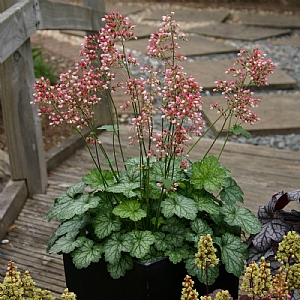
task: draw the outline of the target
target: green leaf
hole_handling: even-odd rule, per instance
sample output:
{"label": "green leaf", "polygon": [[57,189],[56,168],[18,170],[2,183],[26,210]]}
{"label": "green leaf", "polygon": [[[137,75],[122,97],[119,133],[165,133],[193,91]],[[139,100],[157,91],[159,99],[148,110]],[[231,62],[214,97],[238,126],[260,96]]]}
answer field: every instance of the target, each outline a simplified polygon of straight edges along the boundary
{"label": "green leaf", "polygon": [[125,197],[130,198],[134,197],[137,195],[133,190],[138,188],[140,187],[140,183],[138,182],[134,182],[130,183],[126,182],[124,183],[120,183],[113,185],[115,186],[110,186],[107,190],[108,192],[117,193],[122,193]]}
{"label": "green leaf", "polygon": [[81,215],[79,216],[75,216],[71,219],[64,222],[56,229],[51,238],[48,244],[47,252],[49,249],[59,237],[68,233],[73,235],[76,236],[83,227],[88,223],[90,219],[87,215]]}
{"label": "green leaf", "polygon": [[181,218],[185,218],[191,220],[195,219],[198,211],[195,204],[195,201],[192,199],[179,194],[173,193],[172,193],[164,200],[161,202],[162,212],[165,217],[169,218],[173,216],[174,214]]}
{"label": "green leaf", "polygon": [[90,185],[91,188],[94,189],[98,189],[103,190],[108,186],[112,185],[114,182],[114,177],[112,173],[110,171],[106,170],[102,170],[100,174],[100,172],[99,169],[95,168],[89,174],[85,175],[82,179],[84,183]]}
{"label": "green leaf", "polygon": [[200,193],[194,194],[193,193],[193,197],[195,201],[196,206],[199,212],[200,211],[205,211],[211,215],[215,215],[219,214],[219,207],[213,200],[213,195],[204,190],[200,191],[198,192]]}
{"label": "green leaf", "polygon": [[159,251],[165,251],[167,249],[172,247],[172,245],[169,245],[167,241],[165,239],[165,234],[162,232],[154,232],[153,234],[155,238],[155,245],[154,243],[155,248]]}
{"label": "green leaf", "polygon": [[210,157],[205,157],[202,161],[196,162],[192,165],[192,169],[191,182],[195,188],[200,189],[204,189],[210,192],[214,191],[218,191],[222,186],[223,182],[228,175],[226,171],[220,164],[216,157],[212,156],[208,156]]}
{"label": "green leaf", "polygon": [[67,202],[60,206],[60,211],[58,212],[56,217],[58,221],[63,221],[69,219],[70,219],[76,215],[80,215],[84,213],[90,209],[93,208],[97,207],[99,202],[100,198],[96,196],[91,196],[87,194],[79,194],[77,198]]}
{"label": "green leaf", "polygon": [[119,130],[118,126],[114,125],[103,125],[103,126],[96,128],[100,130],[105,130],[109,132],[114,132]]}
{"label": "green leaf", "polygon": [[242,135],[247,138],[252,138],[252,137],[251,133],[246,130],[240,125],[235,124],[231,130],[230,129],[230,133],[232,133],[236,135]]}
{"label": "green leaf", "polygon": [[221,259],[225,266],[226,271],[233,274],[238,277],[242,275],[244,268],[244,260],[247,259],[248,255],[247,245],[241,241],[241,238],[228,233],[226,233],[220,238],[216,238],[215,241],[221,248]]}
{"label": "green leaf", "polygon": [[88,267],[91,263],[95,263],[99,261],[101,257],[102,253],[102,245],[98,244],[96,244],[91,240],[87,238],[84,238],[84,241],[81,247],[77,248],[76,250],[72,252],[73,264],[74,262],[75,267],[79,269]]}
{"label": "green leaf", "polygon": [[186,235],[186,239],[195,243],[195,246],[197,246],[201,236],[205,236],[208,234],[213,235],[213,232],[210,226],[204,220],[200,219],[196,219],[193,221],[191,221],[190,226],[190,230]]}
{"label": "green leaf", "polygon": [[131,250],[132,246],[133,245],[129,244],[130,240],[126,235],[119,233],[121,232],[117,232],[115,233],[114,233],[107,239],[103,245],[103,251],[105,254],[105,260],[110,263],[112,264],[116,264],[120,260],[122,252],[123,251]]}
{"label": "green leaf", "polygon": [[139,201],[135,200],[124,200],[124,201],[113,209],[113,214],[114,214],[121,217],[122,218],[128,218],[131,220],[135,222],[140,220],[145,217],[146,217],[147,214],[146,213],[143,209],[140,208],[141,204]]}
{"label": "green leaf", "polygon": [[174,182],[170,179],[168,178],[164,178],[163,180],[163,184],[166,189],[169,190],[170,190],[170,189],[172,186]]}
{"label": "green leaf", "polygon": [[116,201],[112,194],[107,192],[99,191],[100,192],[96,192],[94,195],[99,197],[99,199],[98,208],[99,208],[101,212],[112,212],[114,204],[116,203]]}
{"label": "green leaf", "polygon": [[170,166],[169,171],[169,173],[172,173],[172,177],[168,176],[167,175],[168,170],[166,170],[166,163],[163,161],[158,161],[153,163],[152,165],[152,169],[150,175],[150,179],[152,182],[156,182],[165,183],[169,186],[174,184],[174,182],[179,181],[181,178],[181,172],[180,165],[181,161],[177,158],[174,163]]}
{"label": "green leaf", "polygon": [[44,219],[48,221],[48,222],[52,220],[53,217],[57,216],[57,215],[66,204],[67,206],[69,202],[74,200],[66,193],[64,193],[57,198],[56,198],[53,205],[48,212]]}
{"label": "green leaf", "polygon": [[[192,276],[197,276],[198,280],[202,283],[206,284],[206,270],[204,269],[198,268],[196,264],[195,263],[195,256],[190,256],[186,261],[186,269],[188,274]],[[219,267],[217,266],[213,266],[215,267],[209,267],[207,271],[208,273],[208,285],[212,285],[215,281],[216,279],[219,275]]]}
{"label": "green leaf", "polygon": [[83,182],[79,182],[75,184],[68,189],[66,193],[69,197],[73,198],[78,194],[82,193],[86,187],[86,184]]}
{"label": "green leaf", "polygon": [[154,225],[156,225],[157,222],[157,227],[159,228],[165,221],[163,217],[160,216],[158,219],[158,222],[156,217],[151,218],[151,223]]}
{"label": "green leaf", "polygon": [[114,231],[119,231],[121,227],[121,221],[119,217],[117,217],[111,213],[99,212],[96,216],[93,223],[94,231],[98,238],[101,239],[108,236]]}
{"label": "green leaf", "polygon": [[249,209],[235,205],[225,205],[221,208],[221,212],[224,216],[224,221],[228,224],[232,226],[238,226],[242,228],[247,232],[251,234],[256,234],[260,232],[262,227],[261,223],[258,219]]}
{"label": "green leaf", "polygon": [[85,241],[85,239],[84,237],[80,237],[76,239],[76,235],[73,234],[75,233],[69,233],[59,238],[55,243],[49,250],[48,253],[69,253],[73,251],[77,248],[82,246]]}
{"label": "green leaf", "polygon": [[121,173],[120,178],[120,182],[125,183],[139,183],[140,181],[140,172],[141,170],[135,165],[133,166],[129,166],[129,168],[125,171]]}
{"label": "green leaf", "polygon": [[130,242],[132,246],[130,253],[133,257],[139,258],[143,258],[150,251],[150,247],[155,241],[154,235],[149,231],[135,231],[129,232],[127,235],[130,240]]}
{"label": "green leaf", "polygon": [[120,259],[117,263],[113,264],[109,263],[108,262],[107,269],[113,279],[118,279],[123,276],[125,275],[127,270],[131,270],[133,267],[133,261],[130,255],[126,254],[122,254],[121,258]]}
{"label": "green leaf", "polygon": [[233,179],[229,177],[223,182],[223,188],[220,194],[220,198],[228,204],[233,204],[237,201],[243,203],[243,196],[244,194],[240,187],[237,184],[234,179]]}
{"label": "green leaf", "polygon": [[149,195],[151,199],[160,199],[160,198],[162,194],[162,188],[158,186],[157,185],[150,182],[149,187]]}
{"label": "green leaf", "polygon": [[186,229],[185,225],[181,222],[181,220],[174,217],[173,218],[167,219],[162,227],[162,231],[166,232],[165,242],[171,247],[180,247],[183,245],[186,235]]}
{"label": "green leaf", "polygon": [[189,252],[188,245],[184,245],[183,247],[172,249],[174,250],[167,250],[165,253],[169,258],[170,261],[175,264],[180,262],[184,259],[188,258],[189,256]]}

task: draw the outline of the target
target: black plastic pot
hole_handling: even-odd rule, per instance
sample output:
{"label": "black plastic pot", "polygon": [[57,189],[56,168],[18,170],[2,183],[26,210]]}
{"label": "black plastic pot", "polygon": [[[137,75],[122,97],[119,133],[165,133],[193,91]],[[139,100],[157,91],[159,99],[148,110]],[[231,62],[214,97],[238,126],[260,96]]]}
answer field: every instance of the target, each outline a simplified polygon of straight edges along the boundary
{"label": "black plastic pot", "polygon": [[[125,276],[118,279],[112,279],[107,270],[105,261],[102,258],[98,263],[92,264],[87,268],[83,269],[78,269],[74,266],[70,255],[64,255],[64,263],[67,287],[77,295],[77,300],[171,300],[175,300],[180,299],[183,279],[187,273],[183,263],[177,264],[171,263],[167,257],[148,264],[144,264],[137,262],[134,263],[134,268],[127,272]],[[232,274],[228,274],[224,268],[220,268],[220,275],[214,285],[210,287],[210,292],[218,288],[229,290],[234,299],[238,299],[238,291],[239,279]],[[199,283],[197,279],[193,278],[195,282],[194,289],[195,287],[200,295],[206,295],[206,288],[204,284]]]}

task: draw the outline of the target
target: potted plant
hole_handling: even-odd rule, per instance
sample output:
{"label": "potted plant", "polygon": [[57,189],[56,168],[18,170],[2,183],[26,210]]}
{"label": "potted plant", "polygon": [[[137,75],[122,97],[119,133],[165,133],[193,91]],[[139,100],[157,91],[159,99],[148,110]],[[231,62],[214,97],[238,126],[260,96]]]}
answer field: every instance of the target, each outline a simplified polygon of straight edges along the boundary
{"label": "potted plant", "polygon": [[[15,266],[13,261],[9,261],[7,269],[6,274],[4,278],[3,283],[0,283],[0,299],[5,300],[11,299],[12,300],[22,300],[26,299],[39,300],[54,300],[56,299],[49,290],[42,289],[36,287],[36,284],[33,280],[28,270],[25,271],[23,275],[17,270],[17,266]],[[66,288],[64,292],[61,296],[63,300],[75,300],[76,296],[73,292],[69,292]]]}
{"label": "potted plant", "polygon": [[[230,82],[219,80],[216,84],[216,92],[222,92],[227,100],[227,107],[223,108],[216,103],[211,106],[219,112],[216,122],[222,118],[228,132],[219,156],[209,156],[210,148],[205,155],[193,163],[187,155],[211,128],[203,129],[201,87],[192,76],[185,74],[179,62],[186,58],[178,53],[178,40],[186,41],[185,34],[180,33],[172,13],[162,18],[161,28],[150,37],[148,53],[151,59],[162,60],[163,68],[157,70],[152,66],[141,66],[140,71],[143,75],[137,74],[138,64],[131,52],[126,51],[126,42],[134,38],[134,27],[121,13],[113,12],[104,17],[105,26],[98,34],[86,37],[81,53],[82,57],[74,70],[61,75],[59,83],[53,86],[42,77],[35,85],[36,90],[34,103],[39,104],[39,114],[49,114],[51,125],[58,126],[66,121],[84,138],[95,167],[77,183],[56,199],[46,218],[49,222],[53,217],[61,223],[49,242],[47,252],[63,254],[68,287],[74,291],[80,300],[79,283],[90,291],[91,285],[87,288],[84,279],[95,271],[103,270],[110,273],[109,279],[104,279],[104,275],[92,275],[88,282],[95,281],[96,287],[102,287],[100,292],[91,292],[92,296],[98,293],[104,299],[172,299],[173,295],[180,295],[181,272],[187,271],[205,283],[205,273],[194,268],[193,258],[200,236],[209,233],[217,244],[220,263],[209,271],[209,284],[213,283],[219,274],[219,265],[237,278],[243,272],[244,262],[248,255],[247,245],[242,241],[241,235],[245,232],[253,234],[260,232],[261,224],[249,210],[236,204],[243,201],[243,192],[231,176],[230,171],[220,164],[219,158],[230,134],[250,135],[240,125],[245,122],[255,123],[259,117],[251,110],[261,100],[253,98],[249,85],[267,85],[267,75],[271,73],[274,65],[257,47],[250,51],[242,50],[233,66],[226,71],[236,79]],[[125,110],[130,106],[133,112],[131,144],[138,150],[137,157],[124,158],[117,108],[112,93],[118,89],[123,89],[129,100],[120,108]],[[101,103],[101,97],[107,97],[112,104],[108,108],[111,115],[112,124],[97,128],[93,110],[94,105]],[[106,149],[96,129],[108,131],[113,142],[113,149]],[[116,69],[121,69],[124,75],[124,82],[114,82]],[[79,269],[82,277],[69,287],[75,269]],[[84,127],[89,127],[90,133],[86,139],[82,131]],[[159,118],[159,127],[155,126],[155,118]],[[155,283],[149,283],[151,275]],[[153,292],[159,283],[163,285]],[[175,281],[178,289],[170,283]],[[168,270],[167,276],[161,270]],[[213,146],[218,136],[211,142]],[[178,272],[179,278],[173,278]],[[194,138],[194,145],[189,144]],[[145,283],[138,283],[139,278]],[[143,275],[146,269],[148,275]]]}
{"label": "potted plant", "polygon": [[288,211],[282,210],[291,202],[300,201],[300,190],[293,190],[295,191],[287,192],[281,191],[272,196],[272,197],[266,205],[259,207],[258,214],[258,218],[262,224],[262,230],[258,233],[250,236],[247,242],[249,245],[249,255],[248,262],[254,261],[258,261],[263,257],[271,264],[271,268],[273,275],[281,265],[275,257],[277,253],[278,246],[288,232],[293,231],[300,235],[300,212],[294,209]]}
{"label": "potted plant", "polygon": [[[241,300],[262,299],[260,300],[278,299],[299,299],[300,275],[300,235],[295,231],[289,231],[283,236],[281,241],[278,245],[275,258],[280,267],[275,271],[263,255],[257,262],[253,261],[246,266],[242,281],[240,288],[242,295],[237,299]],[[210,235],[200,237],[194,263],[200,268],[208,270],[211,267],[218,263],[218,259],[215,253],[217,250],[214,246]],[[194,287],[194,283],[190,276],[186,275],[182,284],[181,300],[198,300],[199,293]],[[233,299],[228,291],[223,289],[215,289],[210,295],[207,288],[206,295],[199,298],[202,300],[229,300]]]}

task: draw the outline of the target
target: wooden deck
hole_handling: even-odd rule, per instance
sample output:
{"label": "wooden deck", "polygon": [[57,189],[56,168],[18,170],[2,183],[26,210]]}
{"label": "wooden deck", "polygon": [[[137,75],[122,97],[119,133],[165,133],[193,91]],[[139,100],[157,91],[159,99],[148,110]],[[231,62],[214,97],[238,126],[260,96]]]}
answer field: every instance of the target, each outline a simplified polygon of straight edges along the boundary
{"label": "wooden deck", "polygon": [[[49,186],[46,194],[38,194],[28,199],[21,213],[15,223],[15,227],[6,235],[10,243],[0,244],[1,255],[0,259],[1,281],[4,275],[6,266],[9,260],[13,260],[21,271],[28,269],[39,287],[46,288],[54,292],[55,296],[59,297],[65,287],[63,266],[61,257],[56,255],[48,255],[45,250],[48,240],[56,226],[56,222],[45,222],[43,217],[53,203],[53,199],[62,193],[71,185],[79,181],[81,177],[93,168],[89,155],[85,149],[80,149],[70,158],[49,174]],[[266,147],[229,143],[221,159],[222,164],[232,171],[232,175],[245,192],[245,205],[255,213],[259,205],[265,204],[273,194],[281,190],[290,191],[300,188],[299,184],[300,164],[300,152],[270,149]],[[193,151],[189,157],[194,160],[198,158],[210,144],[210,140],[204,139]],[[101,135],[101,139],[104,145],[111,149],[112,147],[111,139],[105,135]],[[135,150],[129,147],[125,147],[126,156],[135,155]],[[218,143],[212,153],[217,153],[220,147]]]}

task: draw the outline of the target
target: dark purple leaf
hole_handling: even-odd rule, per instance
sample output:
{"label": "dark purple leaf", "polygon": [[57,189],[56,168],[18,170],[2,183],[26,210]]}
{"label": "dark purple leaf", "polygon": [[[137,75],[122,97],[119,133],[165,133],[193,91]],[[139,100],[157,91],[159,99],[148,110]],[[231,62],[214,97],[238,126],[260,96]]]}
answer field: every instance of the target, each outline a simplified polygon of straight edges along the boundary
{"label": "dark purple leaf", "polygon": [[278,194],[273,195],[269,202],[268,203],[265,207],[266,211],[269,215],[272,215],[275,211],[276,210],[275,207],[278,200],[279,199],[280,199],[283,194],[284,196],[284,192],[283,191],[281,192],[276,193]]}
{"label": "dark purple leaf", "polygon": [[282,219],[277,218],[268,223],[264,225],[261,232],[255,236],[255,237],[252,241],[253,245],[257,248],[258,251],[262,252],[268,250],[271,246],[272,242],[278,242],[282,241],[283,237],[287,232],[287,226]]}
{"label": "dark purple leaf", "polygon": [[277,200],[275,204],[275,208],[274,206],[275,211],[281,210],[290,202],[288,198],[288,194],[286,193],[280,192],[282,193],[278,193],[277,195],[282,194]]}

